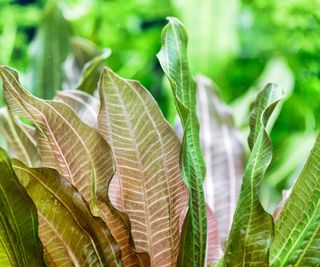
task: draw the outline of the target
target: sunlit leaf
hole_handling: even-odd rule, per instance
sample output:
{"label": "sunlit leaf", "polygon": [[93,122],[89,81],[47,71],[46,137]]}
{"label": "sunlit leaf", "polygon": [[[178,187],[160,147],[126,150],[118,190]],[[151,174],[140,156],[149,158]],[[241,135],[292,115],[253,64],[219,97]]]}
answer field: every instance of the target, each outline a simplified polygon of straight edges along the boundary
{"label": "sunlit leaf", "polygon": [[28,168],[17,160],[13,160],[13,166],[14,170],[17,175],[35,204],[38,212],[39,220],[39,235],[44,247],[46,258],[46,263],[50,266],[117,266],[121,265],[121,255],[120,250],[110,231],[102,220],[93,216],[87,203],[79,192],[68,182],[58,174],[55,170],[43,168],[35,169]]}
{"label": "sunlit leaf", "polygon": [[13,170],[9,159],[4,150],[0,149],[0,168],[1,172],[0,179],[0,258],[0,266],[6,267],[17,266],[35,267],[40,266],[45,266],[42,250],[42,245],[38,237],[38,230],[37,213],[36,208],[16,176]]}
{"label": "sunlit leaf", "polygon": [[320,218],[320,135],[318,135],[307,162],[300,176],[296,182],[288,199],[275,225],[275,234],[270,253],[270,262],[271,266],[316,266],[320,264],[319,252],[320,250],[320,230],[319,226]]}
{"label": "sunlit leaf", "polygon": [[181,152],[181,168],[182,176],[190,192],[189,209],[183,226],[178,264],[180,266],[204,266],[205,262],[206,247],[207,229],[206,207],[203,189],[203,182],[205,174],[205,168],[200,146],[199,129],[199,123],[196,112],[196,85],[191,76],[189,70],[187,58],[187,35],[185,30],[180,21],[174,18],[169,18],[169,22],[163,30],[162,35],[162,46],[158,56],[161,66],[168,78],[172,88],[175,104],[183,126],[184,130]]}
{"label": "sunlit leaf", "polygon": [[17,73],[13,70],[5,67],[1,67],[0,72],[4,82],[5,94],[5,98],[11,112],[17,115],[24,116],[33,122],[37,129],[37,143],[41,156],[43,166],[57,169],[60,174],[79,190],[90,204],[90,208],[94,215],[100,216],[104,219],[116,240],[119,244],[124,258],[128,256],[131,262],[137,262],[138,260],[135,254],[130,248],[130,244],[129,224],[126,217],[115,209],[111,204],[108,197],[108,187],[110,180],[114,173],[114,169],[112,153],[110,147],[104,139],[96,130],[80,120],[71,109],[63,103],[54,101],[45,101],[38,98],[34,97],[21,87],[17,79]]}
{"label": "sunlit leaf", "polygon": [[138,251],[145,251],[149,253],[152,266],[176,266],[179,249],[179,216],[182,209],[187,203],[187,192],[180,174],[179,164],[180,146],[179,140],[173,130],[164,118],[156,102],[145,88],[139,82],[123,79],[109,69],[105,69],[101,78],[99,90],[101,102],[101,109],[99,113],[99,129],[110,145],[114,154],[117,172],[112,182],[119,190],[116,203],[120,210],[124,211],[130,217],[133,238]]}
{"label": "sunlit leaf", "polygon": [[228,240],[225,255],[225,262],[226,266],[241,266],[245,265],[268,266],[269,262],[269,248],[273,234],[273,221],[272,216],[265,211],[262,206],[259,199],[260,191],[260,187],[267,168],[271,162],[272,154],[272,147],[270,139],[266,131],[266,127],[269,119],[277,103],[282,97],[282,90],[277,85],[269,84],[258,94],[254,107],[250,117],[250,134],[248,140],[249,147],[251,151],[245,170],[238,203],[236,209],[232,226]]}

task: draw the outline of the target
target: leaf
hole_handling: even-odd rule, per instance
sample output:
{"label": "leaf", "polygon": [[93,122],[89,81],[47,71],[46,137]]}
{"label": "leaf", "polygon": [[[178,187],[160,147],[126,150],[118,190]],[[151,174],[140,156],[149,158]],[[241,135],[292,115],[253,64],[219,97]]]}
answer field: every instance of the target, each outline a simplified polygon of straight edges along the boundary
{"label": "leaf", "polygon": [[33,94],[39,97],[47,99],[52,99],[57,91],[62,89],[63,76],[61,67],[67,56],[69,48],[69,40],[72,34],[70,26],[63,16],[62,12],[59,8],[55,0],[50,0],[47,5],[36,35],[35,39],[32,43],[30,52],[32,61],[31,74],[31,86]]}
{"label": "leaf", "polygon": [[[17,79],[17,73],[13,70],[2,66],[0,73],[4,82],[5,96],[10,112],[26,117],[34,123],[37,129],[37,143],[41,156],[42,162],[44,167],[55,168],[58,172],[81,192],[87,202],[89,202],[92,213],[97,216],[101,216],[107,224],[117,242],[119,243],[123,256],[125,265],[127,261],[135,263],[139,260],[137,255],[132,251],[133,247],[130,241],[129,223],[124,214],[120,214],[111,204],[108,197],[108,187],[110,180],[114,173],[113,159],[111,149],[105,140],[96,130],[80,120],[70,108],[61,102],[51,101],[45,101],[31,96],[27,91],[22,88]],[[143,261],[146,259],[145,255],[141,255]]]}
{"label": "leaf", "polygon": [[227,244],[225,255],[225,266],[242,266],[247,265],[264,266],[268,266],[269,256],[269,248],[273,234],[273,221],[271,215],[264,210],[259,199],[261,184],[267,168],[271,162],[272,154],[272,147],[270,139],[266,131],[266,126],[271,115],[277,103],[282,97],[282,90],[277,85],[269,84],[258,94],[254,107],[250,117],[250,134],[248,140],[249,147],[251,151],[245,170],[238,203],[236,209],[232,226]]}
{"label": "leaf", "polygon": [[80,81],[78,86],[77,89],[84,91],[90,94],[93,94],[96,89],[98,84],[99,78],[103,69],[103,63],[105,59],[109,57],[111,53],[111,49],[105,49],[101,54],[91,60],[87,63],[85,65],[82,72]]}
{"label": "leaf", "polygon": [[80,119],[85,122],[89,125],[93,127],[97,127],[97,118],[100,107],[99,99],[88,94],[82,91],[76,90],[69,90],[65,91],[59,91],[54,100],[59,101],[64,103],[74,110]]}
{"label": "leaf", "polygon": [[206,265],[208,266],[212,263],[218,261],[223,255],[223,250],[221,244],[218,228],[218,223],[216,219],[216,217],[214,213],[208,205],[207,204],[206,212],[207,210],[208,229],[207,242]]}
{"label": "leaf", "polygon": [[39,235],[44,247],[48,266],[119,266],[121,263],[121,253],[119,248],[110,231],[102,220],[93,216],[87,203],[79,192],[68,182],[54,170],[45,168],[33,169],[27,167],[23,164],[16,160],[13,160],[13,166],[14,170],[17,175],[35,204],[38,211],[39,221]]}
{"label": "leaf", "polygon": [[283,208],[287,201],[290,196],[291,192],[291,189],[287,189],[289,190],[283,190],[282,193],[282,198],[280,202],[276,208],[275,209],[273,213],[274,222],[275,221],[277,221],[283,209]]}
{"label": "leaf", "polygon": [[71,53],[68,57],[64,63],[64,71],[66,76],[66,80],[64,86],[65,89],[75,89],[81,77],[81,73],[85,64],[101,53],[99,48],[95,44],[88,40],[77,37],[71,38]]}
{"label": "leaf", "polygon": [[290,195],[275,225],[275,235],[270,254],[270,266],[318,266],[320,263],[319,254],[320,248],[319,244],[320,236],[319,220],[320,222],[320,133],[316,140],[306,164],[294,186]]}
{"label": "leaf", "polygon": [[24,266],[29,267],[45,266],[42,250],[42,245],[38,237],[37,211],[32,201],[20,183],[13,170],[9,159],[4,150],[0,149],[0,168],[1,172],[0,181],[0,260],[0,266]]}
{"label": "leaf", "polygon": [[0,132],[4,138],[13,157],[17,158],[29,166],[40,166],[40,159],[38,151],[36,145],[35,136],[35,132],[34,128],[30,126],[25,124],[18,119],[13,117],[7,110],[6,108],[0,108]]}
{"label": "leaf", "polygon": [[168,78],[172,88],[175,104],[183,126],[184,130],[181,152],[181,170],[182,176],[190,192],[189,205],[189,209],[183,226],[180,247],[178,266],[204,266],[205,262],[206,247],[207,227],[206,208],[203,187],[203,182],[205,174],[205,168],[200,146],[199,131],[199,123],[196,112],[196,87],[195,83],[190,75],[187,59],[187,34],[181,22],[174,18],[168,18],[169,22],[162,31],[162,46],[160,51],[157,55],[163,70]]}
{"label": "leaf", "polygon": [[206,165],[206,174],[204,184],[204,190],[207,203],[213,212],[218,222],[219,236],[223,245],[230,230],[239,194],[243,172],[244,153],[242,144],[239,138],[237,130],[235,128],[231,111],[227,106],[222,103],[217,94],[217,91],[211,80],[203,76],[199,76],[197,80],[197,108],[200,125],[200,133],[201,145]]}
{"label": "leaf", "polygon": [[179,162],[180,143],[176,135],[163,116],[156,102],[145,88],[139,82],[123,79],[105,67],[100,83],[99,90],[101,102],[101,107],[98,118],[100,131],[111,146],[115,159],[117,172],[113,180],[114,186],[119,190],[117,207],[128,215],[131,222],[133,239],[135,243],[137,251],[147,251],[151,258],[151,266],[176,266],[179,249],[179,216],[187,201],[185,186],[180,175]]}

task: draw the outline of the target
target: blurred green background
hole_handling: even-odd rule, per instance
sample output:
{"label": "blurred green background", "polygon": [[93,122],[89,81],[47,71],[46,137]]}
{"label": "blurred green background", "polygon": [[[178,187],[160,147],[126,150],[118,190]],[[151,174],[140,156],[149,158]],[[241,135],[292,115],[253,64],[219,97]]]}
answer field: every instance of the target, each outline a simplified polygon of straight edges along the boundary
{"label": "blurred green background", "polygon": [[[182,20],[189,34],[189,44],[190,66],[194,74],[202,73],[212,78],[219,87],[222,99],[234,108],[236,125],[245,137],[248,126],[248,111],[258,89],[267,82],[275,81],[281,84],[288,96],[274,125],[271,137],[274,145],[274,156],[262,193],[263,201],[271,207],[280,198],[281,190],[290,186],[302,166],[311,147],[315,132],[320,128],[320,11],[320,0],[288,0],[284,1],[270,0],[129,0],[82,0],[40,1],[24,0],[16,1],[0,0],[0,64],[6,64],[26,74],[23,82],[32,89],[47,85],[37,84],[38,80],[33,74],[40,69],[46,69],[47,76],[51,68],[61,65],[75,48],[72,44],[74,36],[86,39],[97,45],[96,49],[111,48],[113,54],[104,62],[124,77],[140,80],[151,92],[158,102],[164,114],[172,124],[175,119],[175,111],[168,87],[164,81],[162,71],[155,55],[159,51],[161,30],[166,23],[166,16],[175,16]],[[53,95],[40,90],[33,90],[40,97],[51,98]],[[55,86],[55,90],[62,87],[64,77],[61,73]]]}

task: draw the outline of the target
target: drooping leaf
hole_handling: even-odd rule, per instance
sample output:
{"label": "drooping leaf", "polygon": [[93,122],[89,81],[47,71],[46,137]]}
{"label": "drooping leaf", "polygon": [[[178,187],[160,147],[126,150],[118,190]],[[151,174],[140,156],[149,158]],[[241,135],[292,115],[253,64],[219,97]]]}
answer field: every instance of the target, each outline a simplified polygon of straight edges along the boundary
{"label": "drooping leaf", "polygon": [[31,47],[31,56],[32,60],[31,71],[31,86],[33,94],[39,97],[47,99],[52,99],[57,91],[62,89],[63,76],[62,71],[62,65],[67,56],[69,48],[69,41],[72,33],[70,26],[63,16],[62,12],[59,7],[56,0],[50,0],[47,5],[36,35]]}
{"label": "drooping leaf", "polygon": [[105,49],[102,53],[91,60],[87,63],[85,65],[82,72],[80,81],[78,86],[77,89],[84,91],[90,94],[93,94],[96,89],[98,84],[99,78],[103,69],[103,63],[105,59],[109,57],[111,53],[111,49]]}
{"label": "drooping leaf", "polygon": [[[54,101],[46,101],[32,96],[26,90],[22,88],[17,79],[17,73],[13,70],[2,66],[0,73],[4,82],[5,98],[9,108],[12,113],[25,117],[33,122],[37,129],[37,143],[41,158],[44,167],[54,168],[83,194],[85,200],[89,202],[91,210],[94,215],[101,216],[107,224],[117,242],[119,243],[123,256],[124,262],[135,263],[139,262],[137,256],[131,249],[130,239],[129,224],[125,215],[118,212],[111,204],[108,197],[108,187],[110,180],[114,173],[114,169],[112,153],[110,147],[104,139],[96,130],[80,120],[70,108],[63,103]],[[142,255],[142,260],[145,260],[145,255]]]}
{"label": "drooping leaf", "polygon": [[227,244],[224,261],[226,266],[242,266],[247,265],[264,266],[268,266],[269,262],[269,248],[273,234],[273,221],[272,216],[265,211],[262,206],[259,199],[261,184],[267,168],[271,162],[272,154],[272,147],[270,139],[266,131],[266,127],[269,119],[276,105],[282,97],[282,90],[277,85],[269,84],[258,94],[254,107],[250,117],[250,134],[248,140],[249,147],[251,151],[245,170],[238,203],[236,209],[232,226]]}
{"label": "drooping leaf", "polygon": [[180,175],[179,163],[180,143],[173,130],[164,118],[156,102],[145,88],[139,82],[123,79],[108,69],[104,69],[99,87],[101,106],[98,118],[100,131],[111,146],[115,159],[117,172],[112,182],[118,190],[117,206],[129,216],[131,222],[133,238],[137,251],[147,251],[151,258],[151,266],[176,266],[178,256],[180,235],[179,230],[179,216],[182,209],[187,203],[187,192],[183,181]]}
{"label": "drooping leaf", "polygon": [[36,146],[35,133],[35,129],[30,126],[25,124],[19,120],[15,118],[8,112],[6,108],[0,108],[0,132],[4,138],[6,142],[12,156],[20,160],[30,167],[40,166],[40,159],[38,151]]}
{"label": "drooping leaf", "polygon": [[0,179],[0,258],[0,266],[23,266],[30,267],[45,266],[43,258],[42,245],[38,237],[38,230],[37,213],[36,208],[16,176],[13,170],[9,159],[4,150],[0,149],[0,168],[1,172]]}
{"label": "drooping leaf", "polygon": [[76,90],[69,90],[67,91],[61,91],[56,95],[55,100],[59,101],[64,103],[74,110],[80,119],[85,122],[89,125],[93,127],[97,127],[97,118],[100,107],[100,103],[98,98],[92,96],[82,91]]}
{"label": "drooping leaf", "polygon": [[230,230],[239,194],[243,172],[244,153],[242,144],[234,125],[231,111],[227,106],[223,104],[219,98],[212,82],[207,77],[199,76],[197,80],[197,107],[200,124],[200,136],[202,149],[206,165],[206,174],[204,184],[204,190],[207,203],[214,213],[218,223],[219,235],[221,239],[222,243],[224,243]]}
{"label": "drooping leaf", "polygon": [[185,30],[180,21],[174,18],[169,18],[169,22],[162,32],[162,46],[160,51],[157,55],[163,70],[168,78],[172,88],[175,104],[183,126],[184,130],[181,152],[181,168],[182,176],[190,192],[189,203],[189,209],[183,226],[178,264],[180,266],[204,266],[205,262],[206,247],[207,229],[206,207],[203,189],[203,182],[205,174],[205,168],[200,146],[199,129],[199,123],[196,112],[196,85],[191,76],[189,70],[187,58],[187,35]]}
{"label": "drooping leaf", "polygon": [[99,218],[93,216],[87,203],[79,192],[66,180],[58,174],[55,170],[43,168],[36,169],[28,168],[17,160],[13,160],[12,164],[15,172],[35,204],[38,212],[39,220],[39,235],[44,247],[46,258],[46,262],[48,266],[117,266],[121,265],[121,254],[118,246],[105,223]]}
{"label": "drooping leaf", "polygon": [[320,230],[319,226],[320,218],[320,135],[318,135],[307,162],[303,170],[295,184],[289,197],[275,225],[275,234],[270,253],[270,266],[318,266],[320,263],[319,252],[320,254]]}

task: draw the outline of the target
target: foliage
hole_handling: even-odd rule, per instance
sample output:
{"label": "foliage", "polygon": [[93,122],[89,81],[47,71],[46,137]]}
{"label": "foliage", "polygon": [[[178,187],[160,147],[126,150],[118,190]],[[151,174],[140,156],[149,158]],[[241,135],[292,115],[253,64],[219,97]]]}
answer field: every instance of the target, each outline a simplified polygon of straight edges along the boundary
{"label": "foliage", "polygon": [[[199,21],[192,1],[179,9],[179,1],[148,2],[136,1],[48,1],[42,15],[43,2],[24,6],[0,0],[0,12],[7,20],[0,19],[0,62],[18,67],[22,72],[4,66],[0,67],[6,106],[0,110],[0,145],[8,151],[0,150],[2,218],[0,261],[3,266],[67,265],[128,266],[239,266],[257,264],[261,266],[313,266],[319,264],[318,224],[319,135],[305,165],[305,160],[315,139],[314,129],[318,122],[318,43],[315,37],[319,20],[313,0],[305,4],[294,0],[290,4],[271,1],[232,1],[232,16],[217,2],[204,1],[200,9],[204,19]],[[164,15],[179,13],[190,34],[190,61],[187,54],[188,36],[181,22],[172,17],[162,31],[162,43],[159,38]],[[281,191],[296,181],[294,187],[286,193],[273,218],[265,209],[272,210]],[[180,118],[177,128],[181,143],[165,117],[173,123],[176,112]],[[221,32],[223,23],[215,24],[218,18],[228,21],[228,34]],[[200,75],[193,79],[193,74],[200,71],[214,78],[219,87],[208,78]],[[283,96],[282,90],[274,84],[264,85],[275,81],[283,86],[286,99],[275,106]],[[216,25],[208,35],[206,21]],[[162,78],[161,66],[169,82]],[[233,100],[230,107],[222,99]],[[141,83],[120,77],[140,79]],[[270,37],[268,31],[272,28],[275,33]],[[111,9],[114,16],[105,16]],[[153,96],[141,84],[146,84]],[[243,141],[248,134],[248,146]],[[32,40],[31,49],[25,45]],[[273,154],[271,140],[276,146]],[[158,50],[159,65],[155,56]]]}

